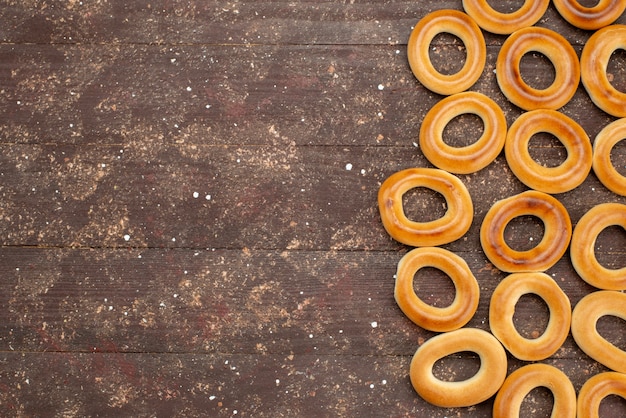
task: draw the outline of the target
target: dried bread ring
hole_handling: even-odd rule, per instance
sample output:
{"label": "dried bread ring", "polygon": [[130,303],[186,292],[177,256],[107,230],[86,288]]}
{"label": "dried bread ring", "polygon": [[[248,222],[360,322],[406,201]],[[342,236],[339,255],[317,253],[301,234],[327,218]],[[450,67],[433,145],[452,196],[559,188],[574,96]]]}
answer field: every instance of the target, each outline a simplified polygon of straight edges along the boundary
{"label": "dried bread ring", "polygon": [[[508,132],[505,147],[505,154],[509,166],[518,179],[530,188],[547,193],[561,193],[569,191],[583,183],[591,170],[593,158],[593,150],[590,139],[583,128],[572,119],[557,111],[548,109],[539,109],[522,114],[511,126]],[[531,156],[528,149],[532,136],[541,132],[546,132],[553,135],[564,145],[567,152],[567,159],[557,167],[546,167],[536,162]]]}
{"label": "dried bread ring", "polygon": [[603,184],[606,187],[613,192],[622,196],[626,196],[626,176],[622,176],[616,169],[611,160],[611,152],[613,148],[617,143],[626,138],[626,117],[615,121],[606,126],[596,137],[593,146],[593,169],[596,175]]}
{"label": "dried bread ring", "polygon": [[553,0],[554,5],[562,17],[575,27],[586,30],[597,30],[612,23],[619,18],[626,8],[626,1],[622,0],[600,0],[592,7],[582,6],[578,0]]}
{"label": "dried bread ring", "polygon": [[[516,273],[510,275],[500,282],[492,294],[489,311],[489,322],[491,331],[511,354],[520,360],[535,361],[546,359],[556,352],[567,338],[570,329],[571,317],[571,306],[567,296],[553,279],[544,273],[536,272],[532,273]],[[513,322],[515,307],[521,296],[530,293],[535,294],[542,298],[549,308],[549,322],[543,334],[537,338],[531,339],[526,338],[519,334]]]}
{"label": "dried bread ring", "polygon": [[[466,90],[474,84],[480,77],[486,61],[486,45],[481,31],[478,25],[466,14],[455,10],[440,10],[431,13],[422,18],[415,26],[409,38],[407,49],[409,65],[413,73],[423,86],[436,93],[446,95],[458,93]],[[430,45],[435,36],[442,33],[449,33],[459,38],[465,46],[466,58],[464,65],[457,73],[449,75],[443,74],[436,70],[430,59],[429,53]]]}
{"label": "dried bread ring", "polygon": [[[428,168],[410,168],[393,174],[382,183],[378,195],[378,204],[383,225],[391,237],[404,244],[414,246],[437,246],[452,242],[464,235],[470,228],[473,218],[473,205],[469,192],[463,183],[455,176],[443,170]],[[425,187],[442,194],[447,204],[447,211],[441,218],[427,222],[416,222],[408,219],[404,212],[402,198],[407,191],[418,187]]]}
{"label": "dried bread ring", "polygon": [[598,235],[606,228],[610,226],[620,226],[626,230],[626,205],[618,203],[603,203],[595,206],[583,215],[574,229],[570,251],[572,263],[579,276],[585,281],[591,285],[603,290],[626,290],[626,266],[619,269],[609,269],[601,265],[598,261],[595,254],[595,245]]}
{"label": "dried bread ring", "polygon": [[550,0],[526,0],[520,8],[513,12],[509,13],[502,13],[492,8],[487,0],[463,0],[463,6],[466,13],[472,17],[481,28],[492,33],[506,35],[510,34],[517,30],[534,25],[545,13],[549,5]]}
{"label": "dried bread ring", "polygon": [[[394,293],[395,299],[401,309],[410,320],[424,329],[439,332],[452,331],[465,325],[473,316],[478,306],[480,294],[479,285],[466,262],[459,256],[445,249],[434,247],[423,247],[414,249],[403,256],[398,265]],[[440,308],[428,304],[419,299],[414,290],[414,278],[417,271],[425,267],[434,267],[447,274],[454,284],[456,292],[453,302],[448,307]]]}
{"label": "dried bread ring", "polygon": [[[505,350],[497,339],[489,333],[483,330],[470,328],[463,328],[438,335],[428,340],[417,349],[410,364],[410,380],[417,393],[425,400],[434,405],[442,407],[465,407],[480,403],[494,395],[501,386],[506,376],[507,366],[507,359]],[[452,354],[464,351],[474,352],[479,355],[481,363],[480,368],[476,374],[467,380],[451,382],[443,381],[435,377],[433,373],[433,366],[437,360]]]}
{"label": "dried bread ring", "polygon": [[578,414],[578,418],[599,418],[599,414],[600,404],[603,399],[611,395],[619,396],[626,399],[626,374],[614,372],[603,372],[592,377],[585,382],[581,388],[578,395],[578,403],[577,408]]}
{"label": "dried bread ring", "polygon": [[580,60],[582,82],[588,94],[597,107],[609,114],[618,117],[626,117],[626,93],[617,90],[611,83],[607,74],[607,67],[612,54],[619,49],[626,49],[626,25],[611,25],[596,31],[588,40],[583,48]]}
{"label": "dried bread ring", "polygon": [[[576,91],[580,78],[580,65],[578,57],[573,47],[563,36],[551,30],[538,27],[528,27],[512,33],[503,44],[499,53],[496,64],[496,78],[502,92],[515,105],[525,110],[532,110],[541,108],[552,109],[557,109],[565,105],[573,96]],[[528,85],[522,78],[520,68],[520,63],[523,56],[532,51],[542,53],[550,60],[555,69],[555,77],[553,83],[545,89],[536,89]]]}
{"label": "dried bread ring", "polygon": [[572,335],[578,346],[591,358],[616,372],[626,373],[626,351],[621,350],[599,334],[596,325],[598,320],[603,316],[611,315],[626,320],[626,294],[617,291],[607,290],[602,290],[588,294],[580,300],[573,310],[571,328]]}
{"label": "dried bread ring", "polygon": [[[452,173],[465,174],[473,173],[485,167],[493,161],[503,149],[506,137],[507,127],[506,119],[502,110],[492,99],[480,93],[472,92],[463,92],[445,98],[434,105],[426,115],[421,125],[419,142],[421,151],[431,163],[437,167]],[[470,113],[475,114],[481,118],[484,128],[481,137],[470,145],[462,147],[454,147],[445,143],[443,139],[443,131],[450,121],[457,116]]]}
{"label": "dried bread ring", "polygon": [[[524,272],[545,271],[556,263],[563,255],[567,249],[571,236],[571,221],[568,213],[564,206],[555,198],[542,192],[530,190],[520,194],[498,201],[490,209],[486,215],[481,226],[480,235],[481,244],[484,252],[491,262],[502,271],[513,273],[518,272]],[[517,217],[526,215],[535,216],[544,222],[544,233],[540,243],[530,250],[522,251],[513,250],[506,242],[504,238],[504,230],[510,221]]]}
{"label": "dried bread ring", "polygon": [[551,416],[561,418],[576,418],[576,394],[575,389],[569,378],[559,369],[550,365],[538,363],[524,366],[511,373],[505,380],[494,401],[493,412],[493,418],[519,418],[521,404],[530,391],[538,387],[545,387],[552,392],[554,400]]}

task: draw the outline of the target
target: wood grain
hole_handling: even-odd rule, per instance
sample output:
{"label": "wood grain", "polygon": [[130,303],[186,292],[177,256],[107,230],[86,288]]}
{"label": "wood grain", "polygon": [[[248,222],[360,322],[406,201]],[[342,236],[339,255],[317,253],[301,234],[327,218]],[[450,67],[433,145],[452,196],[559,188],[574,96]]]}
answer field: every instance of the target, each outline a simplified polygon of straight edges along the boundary
{"label": "wood grain", "polygon": [[[423,89],[407,67],[406,42],[413,25],[430,11],[445,8],[462,9],[462,1],[180,1],[176,0],[82,1],[0,0],[0,416],[205,416],[294,417],[377,416],[490,417],[491,400],[471,408],[443,409],[426,404],[410,387],[407,367],[416,348],[434,334],[412,324],[396,306],[392,293],[397,262],[410,248],[393,241],[382,228],[375,199],[380,185],[390,174],[405,168],[431,166],[415,144],[424,114],[442,97]],[[489,297],[504,274],[493,267],[481,251],[478,233],[483,217],[495,201],[525,191],[502,156],[479,173],[460,176],[474,200],[474,223],[465,237],[444,247],[464,257],[480,283],[481,301],[470,326],[488,330]],[[591,172],[586,181],[573,191],[556,196],[568,209],[574,225],[586,211],[600,202],[626,202],[626,198],[610,193]],[[591,376],[606,369],[582,353],[571,337],[548,362],[566,372],[577,390]],[[488,55],[483,75],[472,89],[490,96],[504,109],[509,125],[522,113],[500,93],[493,70],[504,37],[485,33]],[[580,85],[575,96],[561,111],[581,124],[592,140],[613,119],[596,108]],[[416,276],[415,291],[427,302],[441,306],[451,302],[454,287],[441,273],[427,268]],[[626,233],[611,227],[598,238],[597,255],[604,265],[616,268],[626,266]],[[574,304],[593,289],[577,276],[567,255],[548,271]],[[545,327],[547,311],[540,301],[529,297],[518,304],[515,319],[521,334],[536,335]],[[446,203],[437,195],[418,188],[405,196],[405,212],[415,219],[444,213]],[[431,46],[431,60],[441,69],[454,69],[463,58],[463,46],[453,36],[439,36]],[[477,370],[479,360],[470,353],[459,353],[436,364],[435,373],[445,380],[467,377]],[[512,223],[505,233],[511,246],[524,248],[541,237],[542,225],[528,216]],[[563,33],[579,54],[590,33],[573,28],[551,6],[538,25]],[[541,136],[531,142],[531,155],[545,165],[556,165],[565,158],[565,150],[553,137]],[[480,122],[468,115],[456,118],[444,132],[448,143],[467,143],[480,134]],[[550,416],[551,394],[537,389],[524,400],[522,416]],[[524,78],[540,84],[550,77],[550,65],[537,56],[522,60]],[[626,349],[624,321],[607,317],[598,324],[600,332],[617,346]],[[618,53],[607,68],[618,88],[626,89],[624,57]],[[626,414],[626,400],[614,397],[603,403],[601,416],[616,417]],[[612,155],[614,163],[626,176],[626,147],[618,144]],[[502,11],[515,9],[517,1],[498,2]],[[525,364],[509,357],[509,372]]]}

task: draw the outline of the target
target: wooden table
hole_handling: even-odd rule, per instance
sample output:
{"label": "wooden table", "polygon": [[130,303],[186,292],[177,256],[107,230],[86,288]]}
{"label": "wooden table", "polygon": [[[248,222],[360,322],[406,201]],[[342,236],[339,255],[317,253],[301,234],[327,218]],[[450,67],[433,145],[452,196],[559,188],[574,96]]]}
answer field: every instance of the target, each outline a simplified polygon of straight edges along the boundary
{"label": "wooden table", "polygon": [[[405,168],[431,166],[415,145],[424,114],[442,98],[420,86],[408,67],[406,43],[413,25],[430,11],[446,8],[462,10],[461,0],[301,2],[295,1],[69,0],[0,0],[0,416],[76,416],[421,417],[488,417],[493,399],[470,408],[444,409],[426,404],[409,385],[408,366],[416,347],[436,334],[415,326],[401,313],[392,296],[397,262],[410,248],[391,240],[381,225],[376,200],[379,185],[391,174]],[[488,330],[489,295],[505,275],[490,264],[481,250],[478,234],[482,218],[494,202],[525,190],[500,155],[494,163],[475,174],[459,176],[471,193],[475,208],[474,224],[463,238],[444,247],[464,257],[479,281],[482,295],[478,310],[468,326]],[[585,355],[569,336],[563,347],[546,361],[568,374],[577,391],[588,378],[606,369]],[[626,201],[606,189],[592,173],[579,188],[557,196],[575,222],[596,203]],[[499,92],[494,72],[497,53],[506,37],[485,33],[488,54],[483,76],[472,89],[489,95],[504,109],[509,125],[522,113]],[[561,110],[582,125],[592,140],[613,118],[596,108],[580,85],[574,99]],[[433,268],[418,272],[419,296],[436,305],[451,303],[454,290],[450,281]],[[616,227],[605,230],[597,242],[598,258],[609,267],[625,266],[626,234]],[[517,306],[516,323],[521,333],[540,332],[547,322],[547,309],[540,299],[526,295]],[[577,276],[567,255],[548,271],[575,304],[593,289]],[[434,39],[431,59],[444,71],[454,71],[465,56],[461,43],[449,34]],[[443,197],[418,188],[406,196],[407,212],[414,218],[444,213]],[[538,25],[560,31],[579,53],[591,33],[573,28],[551,6]],[[510,244],[522,248],[542,235],[542,225],[535,218],[517,218],[506,231]],[[436,368],[441,378],[468,377],[479,367],[477,357],[464,353],[444,359]],[[565,150],[553,137],[539,135],[532,143],[532,154],[542,163],[555,165],[565,158]],[[477,118],[468,114],[453,121],[445,133],[452,143],[478,137],[482,128]],[[549,83],[550,63],[540,57],[526,56],[522,68],[530,83]],[[549,415],[551,394],[538,388],[524,401],[523,412]],[[615,344],[625,349],[624,321],[604,317],[598,327]],[[617,86],[626,92],[626,56],[620,52],[608,68]],[[604,416],[625,416],[626,402],[616,397],[603,402]],[[625,174],[626,145],[617,145],[613,158]],[[526,364],[509,356],[509,372]],[[520,2],[502,1],[502,11]]]}

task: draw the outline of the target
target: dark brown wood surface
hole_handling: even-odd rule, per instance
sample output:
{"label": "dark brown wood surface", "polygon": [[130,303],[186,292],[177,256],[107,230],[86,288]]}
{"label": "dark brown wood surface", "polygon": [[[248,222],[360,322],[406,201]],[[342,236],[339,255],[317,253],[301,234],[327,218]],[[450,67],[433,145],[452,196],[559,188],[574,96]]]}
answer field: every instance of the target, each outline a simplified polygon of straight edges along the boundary
{"label": "dark brown wood surface", "polygon": [[[406,42],[413,25],[430,11],[446,8],[462,10],[462,1],[185,1],[175,0],[89,1],[0,0],[0,416],[39,417],[130,416],[353,417],[490,417],[492,399],[470,408],[443,409],[426,404],[411,388],[407,367],[417,347],[435,334],[411,324],[392,299],[397,261],[410,249],[392,240],[382,228],[375,199],[380,185],[390,174],[408,167],[431,167],[416,145],[421,119],[441,97],[420,86],[407,65]],[[468,326],[488,330],[489,295],[505,274],[492,267],[482,252],[478,236],[481,220],[495,201],[526,190],[500,157],[479,173],[460,176],[471,193],[475,208],[473,225],[465,237],[444,247],[464,257],[479,281],[482,295],[478,310]],[[609,192],[592,173],[576,190],[558,195],[575,224],[588,209],[601,202],[626,203],[626,199]],[[585,355],[569,336],[562,348],[545,362],[564,370],[578,390],[589,377],[606,369]],[[509,124],[522,113],[499,92],[493,68],[504,37],[485,33],[488,55],[482,79],[471,89],[487,94],[503,107]],[[573,99],[561,111],[581,124],[592,140],[613,118],[595,107],[581,85]],[[453,301],[454,285],[435,269],[418,272],[418,296],[440,307]],[[603,264],[614,268],[626,266],[626,234],[613,226],[599,236],[596,253]],[[540,332],[547,322],[548,310],[539,299],[528,296],[517,305],[516,326],[524,336]],[[577,276],[567,255],[548,271],[574,304],[593,289]],[[416,220],[444,214],[443,197],[418,189],[406,195],[406,212]],[[453,36],[440,36],[433,41],[431,55],[438,67],[452,72],[464,58],[462,46]],[[519,218],[507,230],[507,240],[513,247],[526,248],[542,236],[542,225],[534,218]],[[465,378],[476,372],[479,360],[466,352],[438,362],[435,372],[443,378]],[[551,6],[538,24],[562,33],[579,53],[591,33],[573,28]],[[555,139],[540,135],[532,143],[532,155],[543,164],[557,165],[567,154]],[[462,143],[478,137],[481,127],[475,117],[463,115],[446,129],[447,140]],[[522,416],[550,416],[551,393],[538,388],[524,400]],[[539,57],[526,56],[521,70],[530,83],[549,83],[551,65]],[[625,321],[609,316],[598,323],[601,334],[626,350]],[[608,66],[615,85],[626,92],[626,60],[620,51]],[[602,403],[603,417],[626,416],[626,401],[613,396]],[[611,157],[626,176],[626,147],[619,143]],[[500,1],[503,12],[518,7],[521,1]],[[526,364],[509,356],[509,372]]]}

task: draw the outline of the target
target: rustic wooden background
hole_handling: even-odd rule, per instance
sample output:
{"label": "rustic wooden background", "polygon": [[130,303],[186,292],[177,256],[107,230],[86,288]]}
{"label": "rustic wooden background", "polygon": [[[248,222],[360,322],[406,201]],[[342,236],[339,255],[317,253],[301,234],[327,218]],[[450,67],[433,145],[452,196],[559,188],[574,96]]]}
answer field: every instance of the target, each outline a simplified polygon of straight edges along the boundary
{"label": "rustic wooden background", "polygon": [[[376,204],[377,189],[387,176],[407,167],[430,166],[415,144],[423,115],[442,97],[423,89],[409,70],[405,45],[413,25],[430,11],[443,8],[462,9],[461,0],[390,1],[386,0],[317,1],[83,0],[0,0],[0,416],[87,416],[396,417],[489,417],[492,399],[474,407],[449,410],[428,405],[415,394],[408,380],[408,365],[416,347],[433,335],[407,321],[393,300],[395,264],[409,248],[393,241],[382,228]],[[487,329],[489,295],[504,274],[493,268],[481,251],[478,235],[481,219],[494,201],[525,190],[501,157],[479,173],[461,176],[475,201],[475,222],[465,238],[446,246],[466,259],[481,284],[481,303],[469,326]],[[591,207],[601,202],[626,202],[603,187],[593,174],[577,189],[557,196],[567,207],[574,223]],[[564,370],[578,390],[587,378],[605,369],[578,350],[571,337],[548,362]],[[493,69],[503,37],[485,33],[489,60],[479,81],[472,89],[493,97],[505,110],[509,124],[521,113],[500,94]],[[592,138],[614,118],[595,108],[582,87],[562,111],[579,122]],[[418,295],[440,307],[453,300],[453,285],[435,269],[420,270]],[[598,238],[598,257],[608,267],[626,266],[626,233],[610,227]],[[547,307],[538,299],[526,295],[519,303],[515,321],[523,334],[539,333],[547,321]],[[454,71],[464,59],[463,47],[453,36],[441,35],[432,44],[432,58],[442,71]],[[407,211],[416,221],[444,213],[442,197],[418,188],[406,196]],[[576,275],[567,256],[548,272],[575,303],[592,289]],[[506,231],[510,245],[521,249],[540,237],[543,229],[535,218],[517,218]],[[570,27],[551,6],[538,25],[560,31],[579,53],[590,33]],[[470,376],[478,367],[478,360],[465,352],[438,362],[437,373],[443,378]],[[449,143],[463,144],[479,136],[481,127],[475,116],[456,118],[445,131]],[[565,150],[553,137],[539,135],[532,142],[532,155],[547,165],[564,160]],[[543,57],[526,55],[522,73],[532,85],[549,85],[551,66]],[[549,416],[551,394],[538,388],[523,401],[524,416]],[[626,349],[625,321],[609,316],[599,321],[600,332],[617,345]],[[608,67],[616,86],[626,92],[626,53],[619,51]],[[625,417],[626,401],[614,396],[602,403],[604,416]],[[612,155],[622,173],[626,174],[626,145],[619,144]],[[491,2],[504,12],[520,6],[521,0]],[[510,358],[509,371],[525,364]]]}

